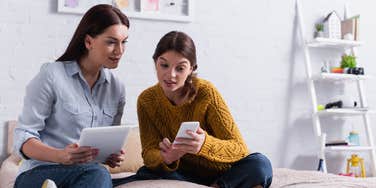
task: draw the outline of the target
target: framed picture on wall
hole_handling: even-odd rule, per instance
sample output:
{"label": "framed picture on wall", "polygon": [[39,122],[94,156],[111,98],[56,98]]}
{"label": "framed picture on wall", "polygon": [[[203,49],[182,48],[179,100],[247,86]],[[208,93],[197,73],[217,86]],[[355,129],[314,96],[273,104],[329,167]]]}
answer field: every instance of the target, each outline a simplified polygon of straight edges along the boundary
{"label": "framed picture on wall", "polygon": [[68,13],[81,14],[85,13],[88,9],[97,4],[112,4],[112,0],[58,0],[58,12],[64,13]]}
{"label": "framed picture on wall", "polygon": [[117,7],[126,14],[129,18],[143,19],[160,20],[182,22],[189,22],[193,21],[193,2],[196,0],[58,0],[58,13],[65,13],[82,14],[86,12],[89,8],[97,4],[108,4],[113,5]]}
{"label": "framed picture on wall", "polygon": [[140,0],[141,3],[140,8],[141,12],[158,12],[159,10],[159,0]]}

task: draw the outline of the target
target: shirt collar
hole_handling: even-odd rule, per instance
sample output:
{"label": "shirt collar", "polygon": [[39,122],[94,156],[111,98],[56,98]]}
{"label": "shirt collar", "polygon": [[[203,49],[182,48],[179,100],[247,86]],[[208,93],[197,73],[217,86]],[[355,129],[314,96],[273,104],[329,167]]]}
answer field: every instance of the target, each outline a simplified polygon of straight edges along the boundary
{"label": "shirt collar", "polygon": [[[80,68],[77,62],[78,61],[71,61],[73,62],[69,62],[65,63],[66,71],[67,72],[69,76],[73,76],[79,74],[77,75],[82,75],[81,69]],[[100,75],[98,81],[96,81],[100,84],[104,83],[105,82],[111,83],[110,74],[108,69],[102,67],[100,71]]]}
{"label": "shirt collar", "polygon": [[110,81],[111,79],[110,80],[109,70],[107,68],[103,68],[103,66],[100,71],[100,76],[97,82],[101,84],[105,82],[111,83]]}

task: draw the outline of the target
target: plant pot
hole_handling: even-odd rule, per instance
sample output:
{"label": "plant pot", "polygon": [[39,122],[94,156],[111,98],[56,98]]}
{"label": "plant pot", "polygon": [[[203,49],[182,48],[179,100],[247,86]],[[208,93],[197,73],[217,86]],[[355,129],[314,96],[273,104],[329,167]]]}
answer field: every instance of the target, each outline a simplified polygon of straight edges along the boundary
{"label": "plant pot", "polygon": [[324,32],[322,31],[316,31],[314,34],[315,39],[316,38],[320,37],[320,38],[324,37]]}

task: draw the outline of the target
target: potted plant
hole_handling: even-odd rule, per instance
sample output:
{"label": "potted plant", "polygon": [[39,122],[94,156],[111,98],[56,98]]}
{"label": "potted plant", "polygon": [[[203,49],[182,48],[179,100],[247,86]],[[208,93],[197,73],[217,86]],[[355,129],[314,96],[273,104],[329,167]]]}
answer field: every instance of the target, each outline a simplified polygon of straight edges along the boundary
{"label": "potted plant", "polygon": [[356,68],[356,57],[353,55],[348,55],[344,54],[342,57],[341,64],[341,68],[343,68],[343,73],[349,73],[353,72],[351,70],[355,68]]}
{"label": "potted plant", "polygon": [[346,55],[346,54],[342,56],[341,64],[341,68],[355,68],[356,66],[356,57],[353,55]]}
{"label": "potted plant", "polygon": [[315,38],[318,37],[324,37],[324,31],[323,33],[324,27],[325,26],[321,23],[319,23],[315,25],[315,30],[316,28],[315,33]]}

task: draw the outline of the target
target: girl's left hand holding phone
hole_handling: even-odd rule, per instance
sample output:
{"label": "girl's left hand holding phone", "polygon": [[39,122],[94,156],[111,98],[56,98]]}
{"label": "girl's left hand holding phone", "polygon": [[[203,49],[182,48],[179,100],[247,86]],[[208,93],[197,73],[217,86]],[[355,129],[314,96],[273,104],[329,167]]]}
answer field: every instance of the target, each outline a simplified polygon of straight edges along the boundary
{"label": "girl's left hand holding phone", "polygon": [[174,143],[172,146],[172,148],[178,150],[183,151],[187,153],[196,154],[200,151],[202,146],[205,141],[205,137],[206,137],[205,131],[201,128],[199,127],[196,133],[189,130],[186,132],[193,138],[176,138],[176,141],[178,141],[178,143]]}
{"label": "girl's left hand holding phone", "polygon": [[180,159],[186,152],[174,149],[172,146],[172,144],[169,140],[168,138],[164,138],[159,144],[161,156],[162,156],[164,163],[167,163],[165,164],[169,165],[174,162]]}

